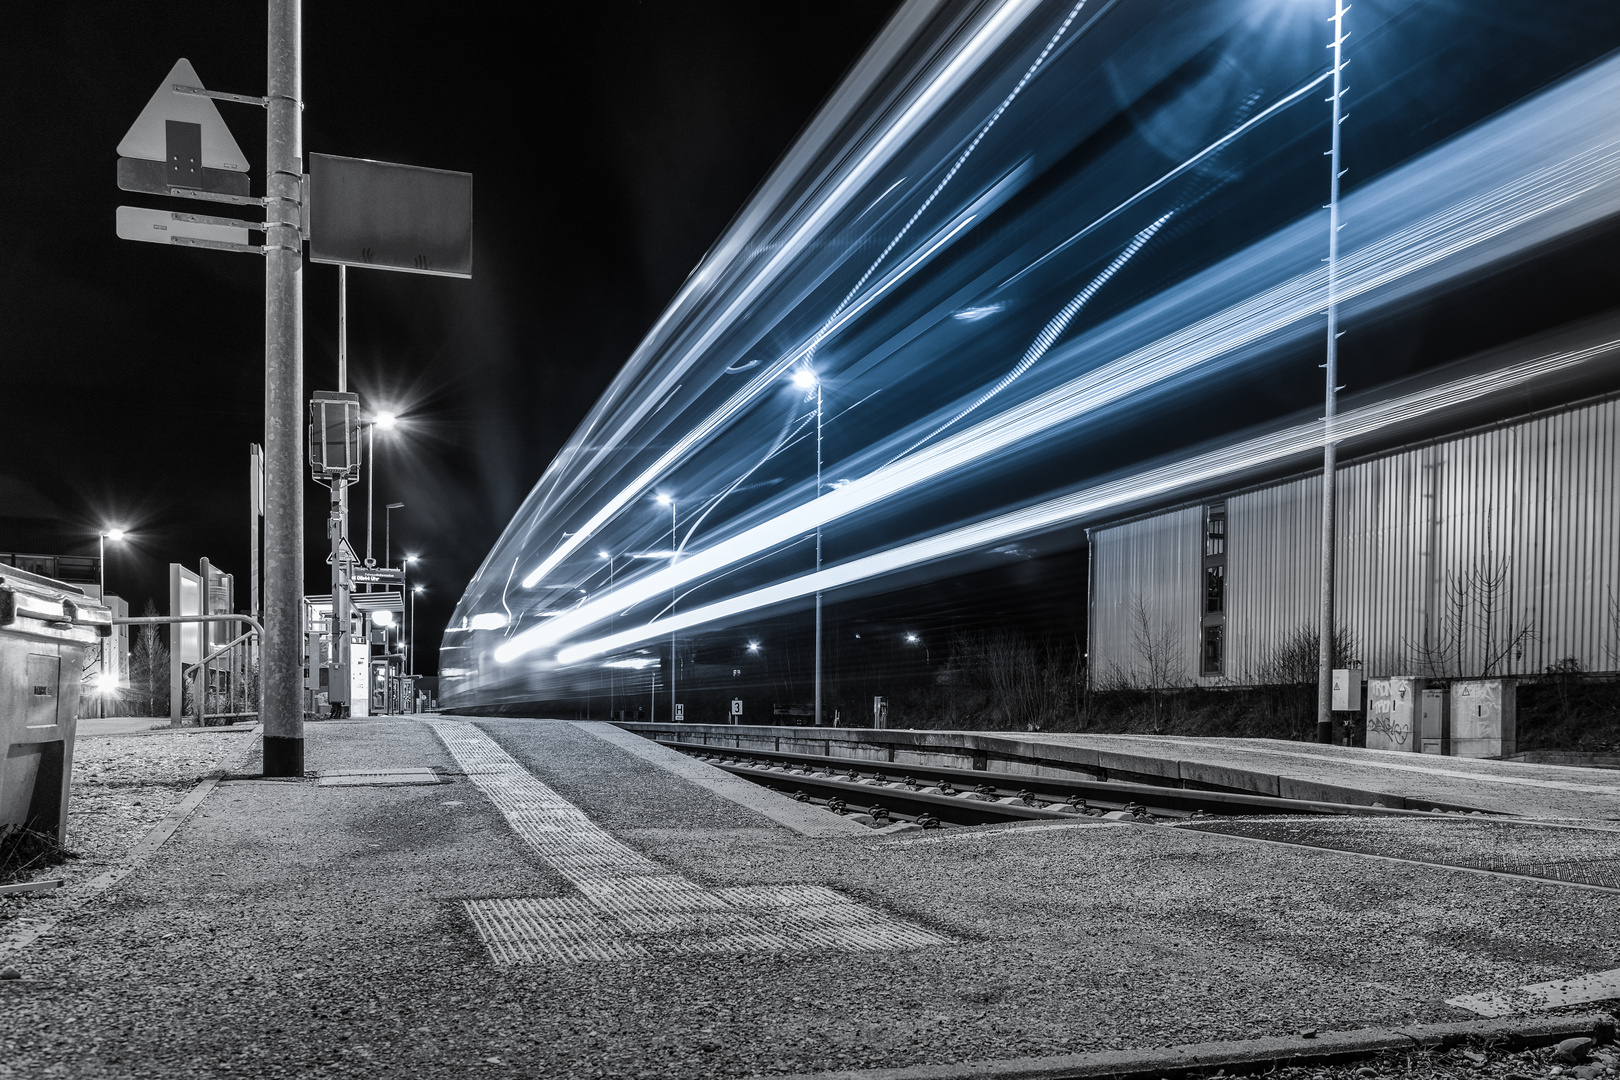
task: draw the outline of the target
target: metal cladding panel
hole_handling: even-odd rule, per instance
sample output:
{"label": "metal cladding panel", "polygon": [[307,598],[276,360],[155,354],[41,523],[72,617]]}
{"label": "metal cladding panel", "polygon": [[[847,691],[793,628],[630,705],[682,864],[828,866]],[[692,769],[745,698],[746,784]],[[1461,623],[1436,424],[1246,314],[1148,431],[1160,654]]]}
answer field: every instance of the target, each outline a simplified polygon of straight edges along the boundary
{"label": "metal cladding panel", "polygon": [[[1369,677],[1533,675],[1569,658],[1589,672],[1620,669],[1620,494],[1615,479],[1620,459],[1620,401],[1613,400],[1491,429],[1345,467],[1338,475],[1336,613]],[[1317,620],[1321,477],[1302,477],[1227,498],[1227,682],[1266,682],[1280,648],[1301,631],[1313,636]],[[1196,576],[1200,511],[1195,507],[1095,532],[1093,670],[1103,679],[1112,663],[1129,665],[1135,652],[1128,608],[1138,592],[1174,625],[1193,625],[1200,610]]]}
{"label": "metal cladding panel", "polygon": [[[1156,680],[1173,685],[1192,685],[1198,668],[1198,631],[1203,534],[1203,508],[1191,507],[1099,530],[1092,534],[1095,580],[1088,662],[1094,684],[1105,686],[1125,679],[1140,686]],[[1150,667],[1157,667],[1166,678],[1150,681]],[[1149,651],[1164,657],[1150,664]],[[1151,644],[1144,640],[1144,616]]]}
{"label": "metal cladding panel", "polygon": [[1227,630],[1226,676],[1230,682],[1245,683],[1264,681],[1266,665],[1278,641],[1295,630],[1315,624],[1316,590],[1309,584],[1315,580],[1320,547],[1320,477],[1302,479],[1227,499]]}

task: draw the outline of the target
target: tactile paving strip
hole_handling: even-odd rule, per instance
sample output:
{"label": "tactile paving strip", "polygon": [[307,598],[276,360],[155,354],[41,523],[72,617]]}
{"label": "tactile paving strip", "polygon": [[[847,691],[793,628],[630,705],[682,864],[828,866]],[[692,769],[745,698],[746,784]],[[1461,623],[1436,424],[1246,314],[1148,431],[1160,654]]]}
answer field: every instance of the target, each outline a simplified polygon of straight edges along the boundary
{"label": "tactile paving strip", "polygon": [[1180,824],[1177,828],[1274,841],[1591,887],[1620,890],[1620,831],[1556,827],[1477,817],[1406,818],[1335,817],[1331,818],[1229,820]]}
{"label": "tactile paving strip", "polygon": [[674,872],[625,845],[531,773],[471,723],[441,720],[429,722],[466,774],[489,797],[518,835],[581,892],[581,898],[476,900],[466,904],[469,917],[496,963],[573,962],[667,955],[799,951],[875,951],[949,944],[951,939],[880,911],[823,886],[767,885],[711,889]]}

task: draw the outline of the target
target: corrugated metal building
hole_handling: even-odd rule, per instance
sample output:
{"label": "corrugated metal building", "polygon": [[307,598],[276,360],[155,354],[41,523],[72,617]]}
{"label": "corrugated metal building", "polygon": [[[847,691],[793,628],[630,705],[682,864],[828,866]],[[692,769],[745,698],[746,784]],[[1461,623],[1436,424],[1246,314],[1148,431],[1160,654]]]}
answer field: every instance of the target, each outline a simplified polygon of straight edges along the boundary
{"label": "corrugated metal building", "polygon": [[[1336,617],[1369,678],[1389,675],[1468,676],[1533,674],[1572,657],[1587,672],[1620,670],[1620,401],[1611,398],[1342,464],[1338,474]],[[1093,685],[1249,684],[1314,679],[1321,478],[1305,475],[1091,530],[1092,586],[1089,647]]]}

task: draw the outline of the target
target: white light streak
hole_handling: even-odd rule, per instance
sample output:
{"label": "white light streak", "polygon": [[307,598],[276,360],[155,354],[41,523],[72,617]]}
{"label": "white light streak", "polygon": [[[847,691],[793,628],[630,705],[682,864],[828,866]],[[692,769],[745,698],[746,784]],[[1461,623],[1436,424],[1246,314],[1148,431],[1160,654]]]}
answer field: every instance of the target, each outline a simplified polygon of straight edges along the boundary
{"label": "white light streak", "polygon": [[[927,538],[567,648],[558,653],[557,661],[567,664],[716,621],[878,577],[941,558],[990,547],[1006,540],[1073,524],[1181,490],[1186,490],[1322,448],[1325,424],[1318,420],[1222,449]],[[1340,441],[1363,436],[1563,371],[1620,351],[1620,338],[1577,350],[1550,354],[1337,416],[1333,436]]]}
{"label": "white light streak", "polygon": [[[500,664],[558,642],[614,614],[708,576],[808,532],[1011,448],[1037,443],[1046,433],[1179,375],[1184,375],[1326,310],[1326,269],[1318,268],[1284,282],[887,465],[800,506],[686,557],[685,561],[626,584],[560,618],[522,632],[502,644],[493,655]],[[1620,153],[1610,144],[1543,167],[1500,187],[1476,194],[1342,257],[1336,291],[1340,304],[1425,270],[1620,179]]]}
{"label": "white light streak", "polygon": [[[669,387],[751,305],[780,272],[801,254],[811,241],[931,118],[1025,20],[1040,8],[1042,0],[1008,0],[991,15],[873,143],[745,286],[670,367],[661,387]],[[797,351],[767,369],[659,459],[666,463],[677,461],[778,380],[799,357]],[[668,468],[655,465],[612,500],[522,579],[523,587],[531,588]],[[694,276],[636,352],[649,352],[673,314],[687,306],[691,289],[714,271],[713,259]],[[617,448],[618,439],[607,439],[596,455],[600,460]],[[620,426],[627,431],[645,417],[639,410]],[[661,399],[660,387],[647,392]],[[625,372],[637,366],[633,357]],[[727,250],[724,257],[735,258],[735,252]]]}

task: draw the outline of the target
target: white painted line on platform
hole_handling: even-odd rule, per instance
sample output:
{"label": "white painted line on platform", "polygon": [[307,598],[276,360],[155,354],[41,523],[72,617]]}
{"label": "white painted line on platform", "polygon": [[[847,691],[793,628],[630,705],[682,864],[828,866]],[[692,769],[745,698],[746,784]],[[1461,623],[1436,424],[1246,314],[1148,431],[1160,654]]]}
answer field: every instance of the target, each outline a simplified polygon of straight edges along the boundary
{"label": "white painted line on platform", "polygon": [[1447,999],[1446,1003],[1487,1017],[1499,1017],[1522,1013],[1542,1011],[1569,1005],[1620,999],[1620,968],[1567,980],[1533,984],[1501,992],[1488,992]]}
{"label": "white painted line on platform", "polygon": [[521,898],[466,901],[468,916],[496,963],[573,962],[665,955],[825,950],[866,951],[944,945],[952,940],[821,886],[777,885],[710,889],[629,848],[526,769],[473,724],[457,721],[428,721],[467,775],[493,802],[517,834],[583,894],[578,898]]}

